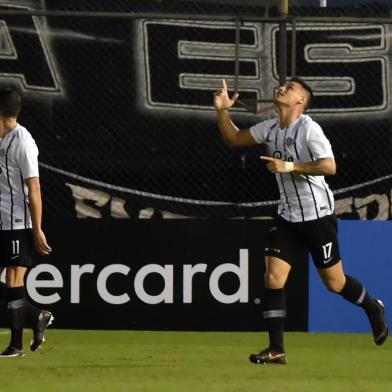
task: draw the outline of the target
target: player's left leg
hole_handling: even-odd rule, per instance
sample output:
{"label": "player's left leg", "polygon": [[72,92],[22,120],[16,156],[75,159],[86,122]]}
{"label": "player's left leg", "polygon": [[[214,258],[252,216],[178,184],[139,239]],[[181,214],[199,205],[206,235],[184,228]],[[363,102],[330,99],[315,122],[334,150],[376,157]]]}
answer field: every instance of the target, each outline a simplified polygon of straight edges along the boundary
{"label": "player's left leg", "polygon": [[46,328],[53,321],[53,317],[50,312],[40,310],[32,304],[27,301],[27,295],[25,289],[25,278],[27,270],[35,265],[34,258],[35,251],[34,250],[32,231],[28,229],[26,230],[19,230],[0,232],[0,267],[6,267],[6,295],[8,312],[10,317],[11,337],[11,341],[9,346],[1,355],[2,357],[23,356],[23,347],[22,343],[23,329],[25,325],[25,318],[29,322],[29,326],[33,328],[33,338],[30,349],[35,352],[40,346],[44,340],[44,333]]}
{"label": "player's left leg", "polygon": [[355,278],[349,275],[344,275],[342,263],[340,260],[338,263],[328,268],[323,269],[319,268],[318,271],[326,287],[331,291],[340,295],[348,301],[362,308],[363,308],[369,319],[373,333],[374,341],[377,345],[383,344],[388,335],[388,327],[386,322],[384,304],[379,300],[372,297],[361,283]]}
{"label": "player's left leg", "polygon": [[291,269],[291,265],[284,260],[277,258],[278,257],[267,256],[266,259],[265,286],[263,310],[263,316],[266,323],[269,335],[269,339],[270,343],[269,347],[272,352],[277,353],[283,353],[284,351],[283,335],[284,329],[284,322],[286,315],[286,308],[285,291],[284,287]]}
{"label": "player's left leg", "polygon": [[30,344],[30,351],[37,351],[45,340],[45,334],[46,328],[52,324],[54,320],[54,318],[51,312],[38,308],[31,303],[28,298],[28,294],[26,292],[25,299],[25,326],[32,328],[33,333],[33,337]]}
{"label": "player's left leg", "polygon": [[[0,281],[0,306],[1,306],[6,303],[6,284],[2,281]],[[0,266],[0,276],[2,275],[4,268],[1,268]]]}
{"label": "player's left leg", "polygon": [[11,335],[9,346],[1,355],[3,357],[15,357],[24,355],[23,348],[23,337],[25,297],[24,278],[27,268],[19,266],[8,266],[6,270],[6,283],[7,287],[6,291],[7,301],[7,307],[9,315]]}
{"label": "player's left leg", "polygon": [[277,217],[274,222],[274,225],[266,236],[265,261],[265,272],[264,277],[265,289],[262,298],[262,305],[263,315],[269,337],[269,346],[265,349],[256,354],[250,354],[249,359],[252,363],[263,364],[275,363],[286,364],[286,355],[284,345],[284,325],[286,314],[285,287],[291,268],[292,254],[299,240],[289,228],[282,218]]}
{"label": "player's left leg", "polygon": [[4,289],[8,312],[11,332],[11,338],[9,346],[1,355],[6,357],[21,356],[24,354],[22,341],[23,335],[23,328],[26,324],[26,320],[33,331],[33,338],[30,347],[31,351],[37,351],[45,339],[44,337],[46,328],[51,325],[54,319],[53,315],[48,311],[39,309],[28,302],[24,284],[24,277],[28,268],[19,266],[17,267],[7,267],[7,286],[3,283],[0,287],[0,291]]}
{"label": "player's left leg", "polygon": [[311,245],[311,252],[316,268],[327,289],[342,296],[346,300],[364,309],[369,319],[371,326],[375,343],[380,346],[386,339],[388,335],[388,328],[385,317],[384,305],[381,301],[370,296],[364,286],[355,278],[344,273],[338,243],[336,217],[332,216],[328,216],[310,223],[312,230],[307,229],[308,236],[308,240]]}
{"label": "player's left leg", "polygon": [[[7,301],[6,292],[6,284],[2,281],[0,281],[0,317],[5,314],[6,305]],[[1,278],[4,268],[0,267],[0,276]]]}
{"label": "player's left leg", "polygon": [[266,256],[265,265],[266,263],[265,282],[265,289],[262,301],[263,305],[263,315],[266,325],[269,337],[269,344],[268,348],[260,351],[259,353],[250,355],[249,359],[252,363],[261,364],[277,363],[282,364],[286,364],[286,354],[284,348],[284,323],[286,315],[286,309],[285,292],[284,287],[288,277],[291,267],[289,263],[276,257]]}
{"label": "player's left leg", "polygon": [[[46,310],[39,310],[38,317],[37,316],[32,320],[36,320],[35,321],[32,328],[33,330],[33,338],[30,345],[30,351],[37,351],[45,340],[45,334],[46,328],[50,326],[54,320],[52,313]],[[28,306],[34,306],[29,303],[27,301]],[[34,313],[36,316],[36,311]]]}

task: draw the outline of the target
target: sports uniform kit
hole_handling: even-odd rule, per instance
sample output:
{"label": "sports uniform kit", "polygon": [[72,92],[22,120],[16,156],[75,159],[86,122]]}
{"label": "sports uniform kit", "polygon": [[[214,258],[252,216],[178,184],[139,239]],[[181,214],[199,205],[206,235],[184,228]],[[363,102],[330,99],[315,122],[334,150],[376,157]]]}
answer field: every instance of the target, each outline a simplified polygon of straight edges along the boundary
{"label": "sports uniform kit", "polygon": [[34,265],[33,256],[35,251],[33,246],[32,227],[31,217],[28,204],[28,189],[24,182],[25,179],[39,176],[38,161],[38,149],[36,144],[30,133],[23,127],[18,124],[15,128],[0,139],[0,267],[11,266],[16,265],[29,267]]}
{"label": "sports uniform kit", "polygon": [[[291,251],[296,244],[301,243],[310,251],[317,268],[326,268],[340,261],[340,256],[337,238],[337,227],[334,212],[334,197],[323,176],[301,175],[290,173],[275,173],[280,195],[280,203],[278,209],[278,215],[267,237],[266,255],[275,256],[291,263]],[[331,145],[319,125],[308,116],[303,114],[297,119],[284,129],[280,129],[278,118],[261,122],[251,127],[250,132],[257,143],[262,143],[266,145],[269,156],[286,161],[310,162],[325,158],[334,158]]]}

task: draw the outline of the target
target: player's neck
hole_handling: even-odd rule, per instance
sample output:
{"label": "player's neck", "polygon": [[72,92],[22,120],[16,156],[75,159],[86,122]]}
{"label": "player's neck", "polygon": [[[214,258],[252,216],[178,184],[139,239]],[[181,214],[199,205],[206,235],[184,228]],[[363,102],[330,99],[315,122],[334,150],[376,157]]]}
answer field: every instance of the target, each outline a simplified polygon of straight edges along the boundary
{"label": "player's neck", "polygon": [[10,132],[17,126],[17,122],[16,118],[12,117],[8,117],[0,120],[0,137],[2,138],[8,134]]}
{"label": "player's neck", "polygon": [[279,123],[280,129],[284,129],[289,126],[292,122],[296,121],[303,113],[302,110],[298,110],[297,108],[284,107],[280,107],[279,110]]}

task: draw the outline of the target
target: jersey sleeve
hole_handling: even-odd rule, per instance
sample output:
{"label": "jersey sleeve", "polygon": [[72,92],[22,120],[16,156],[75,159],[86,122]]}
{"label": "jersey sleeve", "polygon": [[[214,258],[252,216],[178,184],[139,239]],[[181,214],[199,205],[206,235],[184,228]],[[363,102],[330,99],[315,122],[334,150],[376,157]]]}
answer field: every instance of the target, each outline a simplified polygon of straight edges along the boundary
{"label": "jersey sleeve", "polygon": [[20,169],[22,174],[23,180],[34,177],[39,177],[38,156],[38,148],[33,138],[31,136],[21,138],[20,142],[16,151],[16,156],[17,164]]}
{"label": "jersey sleeve", "polygon": [[265,143],[270,129],[271,121],[267,120],[267,121],[260,122],[254,125],[250,128],[250,132],[254,140],[259,144]]}
{"label": "jersey sleeve", "polygon": [[331,145],[321,128],[316,122],[310,122],[307,135],[307,142],[311,153],[314,159],[317,160],[324,158],[334,158],[334,157]]}

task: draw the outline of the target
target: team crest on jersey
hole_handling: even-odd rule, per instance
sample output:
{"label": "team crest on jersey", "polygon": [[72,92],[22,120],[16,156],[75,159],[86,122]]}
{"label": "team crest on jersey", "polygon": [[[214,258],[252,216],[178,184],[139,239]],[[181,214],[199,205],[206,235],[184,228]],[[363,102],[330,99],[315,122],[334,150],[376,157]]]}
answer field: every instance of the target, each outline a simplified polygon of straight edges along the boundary
{"label": "team crest on jersey", "polygon": [[5,155],[5,150],[4,149],[0,149],[0,157],[6,156]]}
{"label": "team crest on jersey", "polygon": [[288,145],[288,147],[292,145],[293,145],[294,141],[292,138],[288,137],[287,139],[286,137],[285,143],[287,147]]}

